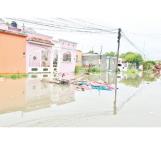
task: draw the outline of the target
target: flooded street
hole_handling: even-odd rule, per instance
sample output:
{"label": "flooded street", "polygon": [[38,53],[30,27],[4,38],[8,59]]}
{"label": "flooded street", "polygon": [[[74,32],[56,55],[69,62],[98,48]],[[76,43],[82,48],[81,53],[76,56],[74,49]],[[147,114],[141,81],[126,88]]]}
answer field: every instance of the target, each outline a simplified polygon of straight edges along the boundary
{"label": "flooded street", "polygon": [[[8,79],[0,78],[0,126],[11,127],[19,126],[24,127],[38,127],[36,126],[45,127],[50,126],[59,127],[70,126],[68,127],[85,126],[89,127],[114,126],[161,126],[161,82],[160,78],[155,76],[152,74],[141,74],[129,76],[120,74],[117,79],[117,93],[114,89],[112,90],[94,90],[94,89],[82,91],[78,90],[75,85],[66,86],[68,85],[57,85],[52,83],[48,83],[42,82],[39,78],[31,77],[20,79]],[[113,86],[115,86],[115,74],[111,73],[99,75],[92,75],[87,77],[88,80],[103,80],[107,82]]]}

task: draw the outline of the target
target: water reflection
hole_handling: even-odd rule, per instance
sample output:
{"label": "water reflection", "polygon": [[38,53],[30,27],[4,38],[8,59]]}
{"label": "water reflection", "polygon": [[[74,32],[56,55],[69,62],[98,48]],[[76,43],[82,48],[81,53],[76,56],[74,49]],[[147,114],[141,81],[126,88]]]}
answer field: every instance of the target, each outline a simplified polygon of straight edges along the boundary
{"label": "water reflection", "polygon": [[[32,78],[24,79],[20,79],[14,80],[8,79],[4,79],[0,81],[0,111],[1,113],[6,112],[12,112],[17,110],[26,111],[30,111],[39,109],[47,107],[49,107],[54,104],[57,105],[62,105],[68,103],[74,102],[75,100],[75,93],[76,89],[75,86],[71,85],[68,86],[52,84],[53,83],[47,83],[40,81],[40,79],[30,77]],[[158,76],[157,77],[153,74],[144,73],[140,74],[129,75],[125,74],[119,74],[108,72],[110,73],[103,73],[99,75],[92,75],[86,76],[85,80],[93,81],[97,81],[101,80],[106,82],[114,86],[115,86],[114,94],[113,109],[114,114],[118,113],[116,108],[117,104],[117,98],[118,84],[123,84],[129,86],[135,87],[139,87],[142,82],[145,81],[151,82],[157,80]],[[99,95],[101,95],[101,92],[99,92]]]}
{"label": "water reflection", "polygon": [[[135,74],[127,74],[125,73],[119,74],[116,72],[114,76],[115,76],[115,90],[113,106],[113,114],[116,115],[118,111],[120,111],[125,105],[126,104],[143,89],[143,85],[142,87],[139,86],[145,82],[153,82],[160,78],[160,75],[157,75],[153,73],[149,72],[142,72]],[[118,100],[121,98],[118,99],[118,84],[122,84],[121,83],[127,86],[133,87],[135,88],[139,88],[137,89],[132,93],[128,95],[127,95],[126,99],[125,99],[122,101]],[[127,93],[129,92],[131,91],[127,91]],[[120,97],[124,98],[123,96]]]}
{"label": "water reflection", "polygon": [[18,80],[4,79],[4,80],[0,82],[0,113],[10,112],[19,111],[17,110],[26,111],[31,111],[43,108],[50,107],[51,104],[61,105],[64,104],[69,103],[74,101],[74,88],[71,86],[58,86],[58,85],[41,82],[41,80],[39,79],[35,79],[29,78],[27,79],[16,79]]}
{"label": "water reflection", "polygon": [[2,79],[4,80],[0,82],[0,112],[4,112],[15,111],[18,109],[23,107],[24,105],[25,107],[25,79],[12,80],[10,79]]}
{"label": "water reflection", "polygon": [[122,75],[121,79],[118,80],[119,82],[124,84],[128,86],[134,87],[138,87],[144,82],[153,82],[157,80],[160,76],[150,72],[139,72],[141,73],[133,74],[124,74],[126,73],[122,74]]}
{"label": "water reflection", "polygon": [[[101,80],[106,82],[110,84],[116,88],[112,91],[102,91],[98,92],[95,90],[84,91],[84,92],[76,90],[76,87],[73,85],[66,86],[49,83],[42,82],[38,77],[33,77],[25,79],[19,79],[15,80],[7,79],[0,80],[0,126],[7,123],[8,119],[5,118],[1,115],[11,112],[21,112],[21,115],[17,122],[23,118],[23,122],[27,118],[31,120],[43,116],[42,118],[46,118],[50,115],[55,117],[57,115],[68,116],[68,118],[73,118],[76,114],[84,117],[87,116],[87,117],[95,115],[104,115],[109,116],[109,114],[114,115],[118,115],[124,106],[135,96],[142,90],[142,85],[141,85],[144,81],[149,82],[155,81],[160,77],[153,74],[142,73],[136,75],[118,74],[110,72],[108,73],[104,73],[97,75],[92,75],[86,76],[85,80],[97,81]],[[13,114],[15,115],[11,117],[10,123],[13,124],[13,118],[17,115]],[[26,118],[21,116],[25,113]]]}
{"label": "water reflection", "polygon": [[128,75],[124,74],[122,80],[121,78],[120,83],[122,83],[128,86],[137,87],[139,87],[143,80],[142,77],[136,74],[132,75]]}

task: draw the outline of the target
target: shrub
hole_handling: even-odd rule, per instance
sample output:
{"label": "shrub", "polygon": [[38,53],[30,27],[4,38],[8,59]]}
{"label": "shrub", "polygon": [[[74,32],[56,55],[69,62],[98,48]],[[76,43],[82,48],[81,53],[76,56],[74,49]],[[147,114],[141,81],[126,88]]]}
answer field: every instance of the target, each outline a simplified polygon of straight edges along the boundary
{"label": "shrub", "polygon": [[89,70],[89,72],[94,73],[99,73],[100,71],[101,70],[97,67],[91,67]]}
{"label": "shrub", "polygon": [[145,61],[143,64],[143,69],[146,70],[152,70],[153,69],[155,64],[156,64],[155,61]]}
{"label": "shrub", "polygon": [[81,66],[76,66],[75,68],[75,72],[76,74],[80,73],[84,73],[85,72],[85,68]]}

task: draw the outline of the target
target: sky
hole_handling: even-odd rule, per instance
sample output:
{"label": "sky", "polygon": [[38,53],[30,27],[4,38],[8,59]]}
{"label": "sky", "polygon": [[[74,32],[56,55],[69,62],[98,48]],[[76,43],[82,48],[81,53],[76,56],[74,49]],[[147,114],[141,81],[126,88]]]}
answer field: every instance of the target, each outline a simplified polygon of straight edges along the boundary
{"label": "sky", "polygon": [[[86,20],[112,28],[122,28],[123,31],[137,47],[138,49],[133,48],[123,37],[121,40],[120,53],[131,51],[135,51],[140,53],[145,54],[145,59],[161,59],[161,17],[160,2],[155,0],[65,0],[38,0],[22,0],[15,0],[13,1],[7,0],[1,2],[0,17],[5,17],[30,18],[52,18],[56,17],[67,18],[78,18]],[[62,38],[77,42],[78,42],[78,49],[86,52],[92,49],[97,52],[99,52],[102,45],[103,47],[103,52],[110,51],[117,51],[117,36],[115,35],[104,34],[102,35],[91,34],[69,33],[42,32],[53,36],[53,38]]]}

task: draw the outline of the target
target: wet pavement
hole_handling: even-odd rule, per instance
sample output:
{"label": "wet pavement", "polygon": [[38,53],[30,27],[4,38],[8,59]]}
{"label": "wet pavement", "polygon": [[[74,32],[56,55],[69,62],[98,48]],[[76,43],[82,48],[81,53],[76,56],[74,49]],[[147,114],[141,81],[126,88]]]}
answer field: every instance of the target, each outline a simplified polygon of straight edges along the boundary
{"label": "wet pavement", "polygon": [[[119,126],[142,126],[140,127],[149,126],[161,126],[161,81],[159,77],[152,74],[141,74],[133,75],[118,74],[117,83],[117,91],[113,90],[92,90],[80,91],[76,89],[76,86],[72,85],[57,85],[55,84],[42,82],[39,78],[32,77],[21,79],[17,79],[13,80],[0,78],[0,126],[13,127],[21,126],[22,127],[48,127],[52,126],[59,127],[70,126],[68,127],[84,126],[88,127]],[[91,75],[86,77],[87,80],[94,81],[102,80],[107,82],[114,87],[116,78],[114,73],[105,73],[107,74],[95,75]]]}

